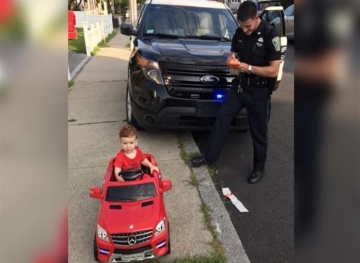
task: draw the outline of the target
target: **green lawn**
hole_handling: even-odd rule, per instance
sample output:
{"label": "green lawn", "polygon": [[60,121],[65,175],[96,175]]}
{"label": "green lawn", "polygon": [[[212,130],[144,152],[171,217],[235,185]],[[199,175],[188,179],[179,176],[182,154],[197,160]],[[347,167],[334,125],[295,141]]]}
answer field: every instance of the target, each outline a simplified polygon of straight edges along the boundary
{"label": "green lawn", "polygon": [[84,33],[82,28],[76,28],[77,34],[77,38],[73,40],[68,43],[68,50],[78,53],[85,53],[86,55],[86,49],[85,44]]}
{"label": "green lawn", "polygon": [[[77,34],[77,38],[73,40],[68,43],[68,50],[78,53],[82,53],[86,54],[86,49],[84,35],[83,28],[76,28]],[[92,55],[95,55],[97,51],[98,51],[100,47],[105,47],[107,46],[104,41],[103,39],[98,45],[98,47],[95,47],[91,52]],[[106,43],[116,35],[116,32],[112,32],[105,38]]]}

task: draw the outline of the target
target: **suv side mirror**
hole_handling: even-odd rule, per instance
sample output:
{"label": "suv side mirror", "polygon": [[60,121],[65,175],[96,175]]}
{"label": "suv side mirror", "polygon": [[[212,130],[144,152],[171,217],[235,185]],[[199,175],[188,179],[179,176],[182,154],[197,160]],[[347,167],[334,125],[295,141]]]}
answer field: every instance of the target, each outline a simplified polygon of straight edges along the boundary
{"label": "suv side mirror", "polygon": [[172,181],[170,180],[163,180],[162,183],[162,188],[160,189],[161,193],[165,192],[171,189],[172,187]]}
{"label": "suv side mirror", "polygon": [[121,34],[129,36],[137,36],[137,30],[134,30],[133,25],[130,23],[123,23],[125,24],[121,24]]}
{"label": "suv side mirror", "polygon": [[102,199],[103,197],[102,193],[101,192],[101,188],[99,187],[91,187],[89,190],[89,194],[91,198]]}

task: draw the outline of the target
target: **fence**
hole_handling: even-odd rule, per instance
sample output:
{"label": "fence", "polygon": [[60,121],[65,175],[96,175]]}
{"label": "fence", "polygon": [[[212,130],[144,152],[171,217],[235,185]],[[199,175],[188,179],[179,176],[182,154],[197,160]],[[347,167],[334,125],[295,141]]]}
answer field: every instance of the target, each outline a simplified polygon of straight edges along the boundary
{"label": "fence", "polygon": [[83,28],[86,48],[86,52],[87,56],[91,56],[91,51],[105,38],[111,33],[113,32],[113,24],[112,15],[100,15],[90,14],[85,11],[75,11],[76,23],[75,28]]}
{"label": "fence", "polygon": [[92,14],[88,12],[84,11],[74,11],[76,19],[76,23],[75,27],[80,28],[82,27],[83,23],[83,22],[87,22],[90,24],[103,21],[112,21],[112,15],[100,15]]}
{"label": "fence", "polygon": [[113,31],[112,25],[112,21],[111,20],[111,25],[110,27],[108,23],[100,22],[102,23],[96,22],[97,23],[88,24],[87,22],[83,22],[84,40],[85,38],[86,52],[87,56],[91,56],[91,51],[105,38]]}

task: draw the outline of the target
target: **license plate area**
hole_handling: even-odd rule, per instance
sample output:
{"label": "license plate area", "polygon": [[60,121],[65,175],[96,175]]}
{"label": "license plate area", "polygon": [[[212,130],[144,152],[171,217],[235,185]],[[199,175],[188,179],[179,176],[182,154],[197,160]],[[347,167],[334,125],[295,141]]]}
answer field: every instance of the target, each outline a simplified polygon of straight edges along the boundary
{"label": "license plate area", "polygon": [[138,260],[136,261],[144,260],[144,253],[139,253],[137,254],[123,255],[121,258],[122,261],[133,261]]}
{"label": "license plate area", "polygon": [[216,117],[217,113],[219,110],[221,106],[222,102],[196,102],[196,116],[199,117]]}

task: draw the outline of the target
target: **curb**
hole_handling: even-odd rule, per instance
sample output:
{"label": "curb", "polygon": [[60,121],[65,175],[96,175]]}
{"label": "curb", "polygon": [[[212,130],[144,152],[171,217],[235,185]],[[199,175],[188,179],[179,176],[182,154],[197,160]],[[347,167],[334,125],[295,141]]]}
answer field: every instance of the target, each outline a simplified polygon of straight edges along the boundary
{"label": "curb", "polygon": [[86,56],[76,67],[70,74],[70,81],[72,81],[75,77],[90,59],[92,57],[90,56]]}
{"label": "curb", "polygon": [[[250,262],[234,227],[227,211],[214,185],[210,175],[206,167],[203,166],[198,168],[191,168],[199,183],[198,189],[202,202],[209,207],[212,225],[215,226],[218,233],[218,237],[225,247],[227,263],[250,263]],[[192,137],[190,132],[179,133],[179,137],[183,143],[186,154],[196,153],[200,153],[198,148]]]}

